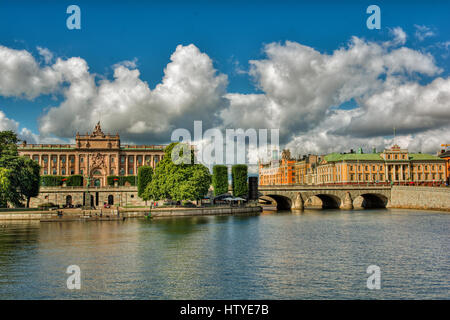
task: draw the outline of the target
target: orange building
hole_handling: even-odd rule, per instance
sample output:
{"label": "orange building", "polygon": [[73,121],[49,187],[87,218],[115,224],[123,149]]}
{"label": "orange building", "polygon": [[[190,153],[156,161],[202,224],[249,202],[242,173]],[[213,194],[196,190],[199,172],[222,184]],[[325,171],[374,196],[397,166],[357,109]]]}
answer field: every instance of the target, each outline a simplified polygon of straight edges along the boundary
{"label": "orange building", "polygon": [[297,160],[292,158],[289,150],[283,150],[282,156],[282,160],[274,159],[268,164],[259,164],[259,185],[278,185],[301,184],[310,184],[314,183],[314,167],[320,159],[320,156],[312,155],[305,156],[301,159]]}
{"label": "orange building", "polygon": [[442,150],[440,154],[439,155],[440,158],[445,160],[446,162],[446,167],[447,171],[446,180],[447,185],[450,185],[450,150]]}
{"label": "orange building", "polygon": [[267,165],[260,165],[260,185],[281,185],[286,184],[319,185],[360,184],[409,184],[413,183],[419,185],[440,185],[445,183],[448,178],[448,163],[450,155],[442,158],[428,154],[416,153],[409,153],[407,149],[401,149],[397,144],[392,147],[381,152],[363,153],[361,149],[356,153],[332,153],[325,156],[307,156],[300,160],[290,160],[290,153],[285,149],[282,161],[273,161]]}

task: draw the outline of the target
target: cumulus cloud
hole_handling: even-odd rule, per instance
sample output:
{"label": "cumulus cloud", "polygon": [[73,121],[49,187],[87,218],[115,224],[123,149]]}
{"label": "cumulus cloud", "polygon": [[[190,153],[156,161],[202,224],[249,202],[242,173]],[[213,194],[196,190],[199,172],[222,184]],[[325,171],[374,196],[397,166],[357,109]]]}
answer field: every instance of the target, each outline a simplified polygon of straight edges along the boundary
{"label": "cumulus cloud", "polygon": [[114,66],[114,80],[101,80],[97,85],[92,74],[88,73],[86,61],[81,61],[77,64],[64,64],[73,69],[71,74],[78,73],[70,81],[70,86],[64,91],[65,101],[60,105],[52,108],[39,120],[40,126],[40,132],[47,135],[52,134],[64,137],[72,137],[77,130],[83,131],[91,130],[96,121],[101,120],[106,131],[119,131],[124,138],[130,140],[152,140],[167,141],[171,131],[180,127],[185,127],[187,122],[192,126],[194,120],[203,120],[204,126],[209,127],[217,125],[218,113],[227,105],[227,101],[224,97],[228,80],[226,75],[220,74],[214,69],[212,60],[193,45],[185,46],[179,45],[171,57],[171,61],[165,69],[164,76],[161,83],[152,90],[145,81],[141,80],[139,70],[133,68],[136,64],[121,63]]}
{"label": "cumulus cloud", "polygon": [[284,44],[272,43],[265,46],[266,59],[250,61],[250,72],[264,94],[255,95],[229,94],[230,108],[222,112],[221,115],[225,123],[234,123],[246,127],[253,127],[280,128],[282,142],[286,142],[297,134],[310,131],[323,121],[331,107],[340,105],[353,99],[357,101],[366,100],[373,95],[403,84],[408,77],[420,74],[431,76],[439,74],[442,70],[435,65],[433,57],[405,47],[394,49],[354,37],[347,46],[336,50],[330,55],[321,53],[310,47],[288,41]]}
{"label": "cumulus cloud", "polygon": [[57,72],[52,68],[47,66],[42,69],[33,56],[27,50],[15,50],[0,45],[0,95],[7,97],[13,97],[11,96],[22,97],[28,99],[32,99],[42,94],[47,94],[55,91],[59,86],[62,81],[62,75]]}
{"label": "cumulus cloud", "polygon": [[[22,129],[23,134],[39,142],[73,138],[76,132],[91,131],[96,122],[101,120],[105,132],[120,132],[123,141],[151,143],[168,141],[174,128],[192,129],[194,120],[203,120],[203,130],[216,127],[222,129],[231,128],[280,129],[280,142],[293,149],[293,153],[322,153],[347,150],[361,146],[367,150],[374,146],[380,149],[392,143],[391,135],[394,125],[398,132],[397,140],[403,146],[426,152],[437,148],[435,134],[448,138],[450,101],[450,78],[439,77],[443,70],[437,66],[432,55],[405,47],[406,35],[401,27],[391,29],[393,40],[377,43],[354,37],[345,45],[328,54],[296,42],[270,43],[263,47],[264,58],[249,61],[249,74],[261,93],[245,94],[227,91],[228,77],[214,69],[213,60],[194,45],[178,46],[171,56],[160,82],[152,89],[142,78],[136,60],[123,61],[113,65],[113,79],[101,78],[89,71],[88,63],[82,58],[59,59],[49,65],[54,59],[41,50],[47,65],[42,66],[27,52],[0,47],[0,95],[31,99],[42,94],[60,94],[64,98],[60,104],[47,108],[39,121],[39,136],[33,137],[32,132]],[[13,119],[3,120],[4,126],[19,128]],[[350,110],[342,106],[350,102],[355,103]],[[256,146],[250,146],[250,150],[257,150]],[[13,85],[5,80],[13,79]],[[421,81],[430,77],[435,80]]]}
{"label": "cumulus cloud", "polygon": [[7,118],[4,112],[0,110],[0,131],[13,131],[17,133],[19,139],[24,140],[31,143],[37,143],[38,139],[38,135],[34,134],[29,130],[25,128],[19,129],[19,123],[16,121],[12,119]]}

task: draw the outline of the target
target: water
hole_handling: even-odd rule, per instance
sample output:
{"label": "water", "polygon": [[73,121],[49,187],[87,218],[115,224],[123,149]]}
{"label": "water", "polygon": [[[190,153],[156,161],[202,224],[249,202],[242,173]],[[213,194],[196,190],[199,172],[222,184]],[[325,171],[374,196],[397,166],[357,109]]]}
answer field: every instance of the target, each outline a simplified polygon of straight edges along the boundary
{"label": "water", "polygon": [[[450,240],[449,236],[450,214],[412,210],[318,211],[311,210],[300,214],[282,212],[252,216],[220,216],[150,220],[130,219],[126,221],[65,223],[15,222],[0,223],[0,268],[0,299],[251,299],[450,299]],[[74,264],[81,268],[81,290],[67,290],[65,268]],[[366,286],[368,265],[374,265],[381,267],[381,290],[369,290]]]}

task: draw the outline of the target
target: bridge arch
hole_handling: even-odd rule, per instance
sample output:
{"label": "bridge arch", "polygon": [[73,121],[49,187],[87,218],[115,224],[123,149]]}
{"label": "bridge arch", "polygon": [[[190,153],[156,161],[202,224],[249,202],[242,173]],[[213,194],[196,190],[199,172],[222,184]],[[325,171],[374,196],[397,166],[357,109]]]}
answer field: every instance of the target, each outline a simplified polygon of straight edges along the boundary
{"label": "bridge arch", "polygon": [[363,193],[354,199],[353,204],[354,208],[359,209],[357,208],[362,208],[366,209],[371,208],[386,208],[387,205],[389,200],[385,195],[378,193]]}
{"label": "bridge arch", "polygon": [[268,198],[273,199],[273,202],[275,202],[277,207],[277,210],[291,210],[292,204],[292,200],[287,196],[280,195],[274,194],[268,194],[263,197],[260,197],[265,200]]}
{"label": "bridge arch", "polygon": [[322,209],[339,209],[342,201],[341,200],[338,196],[332,194],[328,194],[320,193],[319,194],[315,194],[310,196],[305,202],[305,207],[314,207],[314,204],[318,205],[316,201],[315,203],[315,199],[320,199]]}

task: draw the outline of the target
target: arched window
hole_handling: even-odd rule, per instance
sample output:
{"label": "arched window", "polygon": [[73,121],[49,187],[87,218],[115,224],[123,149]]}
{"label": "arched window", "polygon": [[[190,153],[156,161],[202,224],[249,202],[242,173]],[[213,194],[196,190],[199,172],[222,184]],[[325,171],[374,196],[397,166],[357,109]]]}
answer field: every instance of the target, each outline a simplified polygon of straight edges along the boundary
{"label": "arched window", "polygon": [[72,197],[71,195],[67,195],[66,198],[66,206],[68,206],[72,205]]}
{"label": "arched window", "polygon": [[113,195],[109,195],[108,198],[108,205],[113,205],[114,203],[114,196]]}
{"label": "arched window", "polygon": [[95,170],[93,173],[93,175],[101,175],[101,172],[99,170]]}

